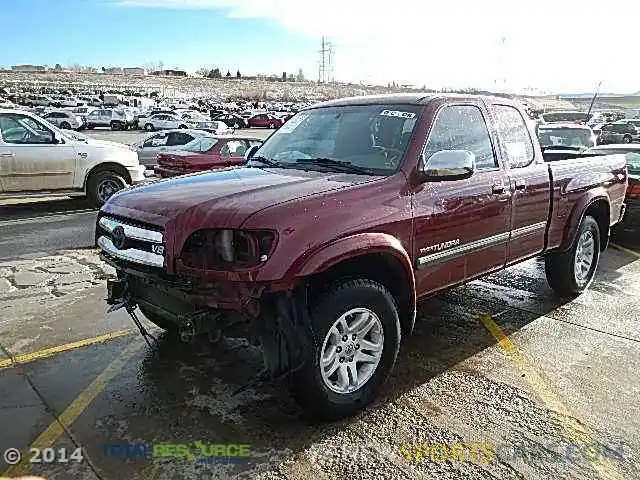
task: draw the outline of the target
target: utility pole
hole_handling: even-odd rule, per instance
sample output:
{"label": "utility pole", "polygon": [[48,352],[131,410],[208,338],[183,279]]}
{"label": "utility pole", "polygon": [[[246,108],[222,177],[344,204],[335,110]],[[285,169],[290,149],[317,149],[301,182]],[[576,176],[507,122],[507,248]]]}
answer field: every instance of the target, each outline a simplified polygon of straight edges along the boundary
{"label": "utility pole", "polygon": [[326,83],[329,81],[333,81],[333,46],[326,36],[322,36],[321,41],[321,48],[319,51],[320,57],[319,64],[318,83]]}

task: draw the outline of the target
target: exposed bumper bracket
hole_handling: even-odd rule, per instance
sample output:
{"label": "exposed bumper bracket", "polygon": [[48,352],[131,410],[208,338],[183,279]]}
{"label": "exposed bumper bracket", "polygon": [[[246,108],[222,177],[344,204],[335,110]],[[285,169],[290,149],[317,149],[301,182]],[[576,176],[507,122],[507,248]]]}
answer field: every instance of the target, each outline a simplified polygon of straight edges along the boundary
{"label": "exposed bumper bracket", "polygon": [[150,333],[146,329],[142,324],[135,311],[137,305],[130,295],[128,289],[128,283],[125,277],[124,279],[107,279],[107,293],[108,291],[107,304],[111,306],[107,311],[108,314],[124,307],[140,333],[149,347],[157,351],[158,343],[156,338]]}

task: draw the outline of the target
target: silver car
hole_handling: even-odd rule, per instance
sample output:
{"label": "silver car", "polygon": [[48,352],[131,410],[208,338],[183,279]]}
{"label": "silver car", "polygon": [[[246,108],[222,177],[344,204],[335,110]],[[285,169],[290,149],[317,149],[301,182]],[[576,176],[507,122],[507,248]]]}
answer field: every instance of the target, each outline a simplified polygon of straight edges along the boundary
{"label": "silver car", "polygon": [[98,109],[93,111],[86,116],[87,128],[92,129],[96,127],[109,127],[113,130],[125,130],[134,124],[134,118],[133,114],[124,110],[115,108],[115,109],[108,108],[110,109]]}
{"label": "silver car", "polygon": [[83,129],[86,125],[85,120],[81,117],[71,112],[63,111],[53,111],[43,114],[42,118],[46,120],[50,123],[62,129],[68,130],[72,129],[77,130]]}
{"label": "silver car", "polygon": [[138,153],[139,162],[149,169],[152,169],[156,164],[156,156],[160,153],[182,150],[185,145],[197,139],[204,137],[211,137],[210,133],[203,131],[191,129],[173,129],[151,134],[140,141],[132,144],[132,148]]}

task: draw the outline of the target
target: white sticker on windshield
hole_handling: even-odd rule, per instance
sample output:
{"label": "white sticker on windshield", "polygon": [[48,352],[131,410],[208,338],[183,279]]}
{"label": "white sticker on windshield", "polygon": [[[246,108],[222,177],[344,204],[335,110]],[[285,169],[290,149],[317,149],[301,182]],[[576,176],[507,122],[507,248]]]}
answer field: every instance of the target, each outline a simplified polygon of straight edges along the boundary
{"label": "white sticker on windshield", "polygon": [[290,133],[306,119],[308,118],[308,114],[304,113],[300,113],[289,119],[281,128],[280,126],[279,132],[284,133]]}
{"label": "white sticker on windshield", "polygon": [[405,118],[413,118],[417,115],[416,114],[411,112],[395,111],[391,110],[384,110],[379,114],[382,116],[387,116]]}

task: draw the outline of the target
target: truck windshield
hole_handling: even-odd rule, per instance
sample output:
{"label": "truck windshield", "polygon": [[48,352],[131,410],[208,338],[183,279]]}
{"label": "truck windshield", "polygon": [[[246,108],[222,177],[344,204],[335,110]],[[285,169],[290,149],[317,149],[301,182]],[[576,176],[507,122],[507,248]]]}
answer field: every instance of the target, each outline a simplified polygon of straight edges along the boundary
{"label": "truck windshield", "polygon": [[344,171],[349,166],[353,166],[352,172],[376,175],[390,175],[398,169],[403,160],[422,107],[418,105],[359,105],[355,106],[325,107],[303,111],[295,115],[270,137],[254,155],[255,160],[249,161],[248,166],[265,166],[258,159],[265,159],[287,168],[315,168]]}
{"label": "truck windshield", "polygon": [[542,147],[558,146],[575,148],[578,149],[588,148],[594,146],[594,140],[590,131],[585,129],[562,128],[548,129],[541,127],[538,132],[540,143]]}

